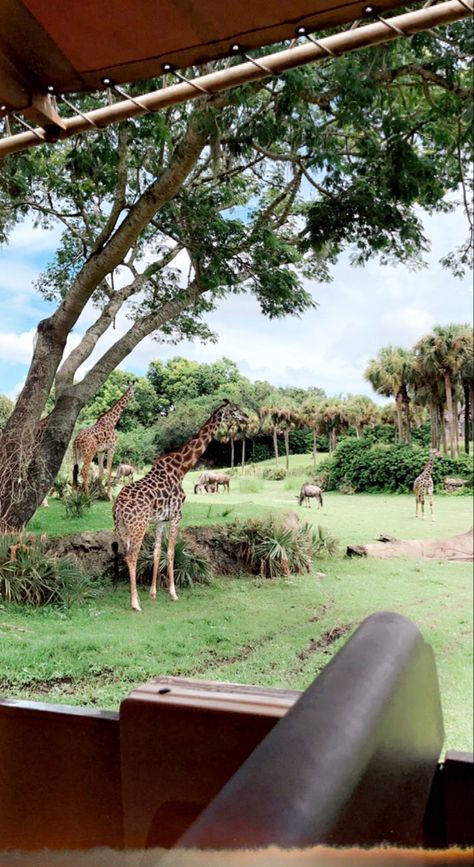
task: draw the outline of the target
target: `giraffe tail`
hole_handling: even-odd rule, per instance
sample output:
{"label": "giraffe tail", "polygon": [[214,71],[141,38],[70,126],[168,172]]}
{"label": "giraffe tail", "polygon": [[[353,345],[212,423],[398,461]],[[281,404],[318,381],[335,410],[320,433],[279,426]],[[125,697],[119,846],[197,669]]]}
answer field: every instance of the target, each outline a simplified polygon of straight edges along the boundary
{"label": "giraffe tail", "polygon": [[74,463],[73,474],[73,489],[77,489],[78,487],[79,466],[78,463]]}
{"label": "giraffe tail", "polygon": [[118,542],[114,541],[111,546],[114,558],[113,567],[114,570],[113,575],[113,583],[115,584],[119,579],[119,547]]}

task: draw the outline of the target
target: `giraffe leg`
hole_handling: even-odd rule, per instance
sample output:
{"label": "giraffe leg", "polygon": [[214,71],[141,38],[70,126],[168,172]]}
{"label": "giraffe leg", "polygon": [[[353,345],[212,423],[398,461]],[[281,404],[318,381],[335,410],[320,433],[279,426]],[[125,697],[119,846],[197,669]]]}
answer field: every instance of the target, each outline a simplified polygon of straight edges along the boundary
{"label": "giraffe leg", "polygon": [[112,469],[113,460],[115,449],[109,449],[107,453],[107,476],[106,491],[108,499],[111,500],[111,496],[110,489],[111,485]]}
{"label": "giraffe leg", "polygon": [[425,498],[423,493],[420,497],[421,509],[421,515],[423,521],[425,518]]}
{"label": "giraffe leg", "polygon": [[168,537],[167,562],[167,580],[168,592],[172,601],[177,601],[178,598],[175,590],[174,577],[174,556],[176,539],[181,516],[171,519]]}
{"label": "giraffe leg", "polygon": [[429,503],[430,507],[431,519],[434,523],[435,519],[433,501],[433,494],[434,493],[430,492],[429,497]]}
{"label": "giraffe leg", "polygon": [[157,593],[157,579],[161,555],[162,537],[164,526],[164,522],[158,522],[156,528],[153,567],[152,581],[149,595],[151,599],[156,599]]}
{"label": "giraffe leg", "polygon": [[98,483],[100,488],[102,488],[103,479],[104,463],[104,452],[99,451],[97,455],[98,463]]}
{"label": "giraffe leg", "polygon": [[138,550],[132,549],[125,558],[128,567],[130,580],[131,602],[131,606],[133,610],[141,613],[142,611],[137,590],[136,575],[136,569],[138,554]]}
{"label": "giraffe leg", "polygon": [[89,474],[93,456],[84,456],[84,460],[82,468],[80,474],[82,478],[83,484],[83,488],[86,493],[89,494]]}

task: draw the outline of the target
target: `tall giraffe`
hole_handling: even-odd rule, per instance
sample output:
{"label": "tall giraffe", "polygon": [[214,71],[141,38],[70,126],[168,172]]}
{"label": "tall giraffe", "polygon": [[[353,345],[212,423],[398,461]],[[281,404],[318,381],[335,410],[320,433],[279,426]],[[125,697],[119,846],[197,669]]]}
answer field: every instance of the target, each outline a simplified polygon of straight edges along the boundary
{"label": "tall giraffe", "polygon": [[77,487],[79,471],[79,460],[82,459],[83,465],[80,473],[85,491],[89,493],[89,472],[92,461],[96,453],[98,454],[99,474],[99,483],[102,484],[104,452],[107,452],[107,497],[111,498],[110,492],[113,458],[116,447],[117,436],[115,428],[126,406],[134,392],[134,385],[130,384],[117,402],[107,411],[101,415],[95,424],[80,431],[75,438],[73,444],[74,461],[73,486]]}
{"label": "tall giraffe", "polygon": [[143,478],[124,487],[117,496],[113,508],[113,514],[116,533],[121,543],[130,578],[131,600],[132,610],[141,611],[136,584],[136,568],[138,556],[147,526],[152,520],[156,525],[156,530],[150,598],[157,599],[157,581],[164,523],[170,522],[167,555],[167,581],[168,593],[173,601],[177,600],[174,581],[174,556],[175,544],[185,498],[182,482],[184,475],[196,464],[222,422],[234,419],[244,422],[248,417],[235,405],[226,400],[212,414],[195,436],[177,450],[156,459],[152,468]]}
{"label": "tall giraffe", "polygon": [[413,490],[415,494],[416,502],[416,517],[418,517],[418,510],[419,502],[421,505],[422,520],[425,516],[424,510],[425,500],[425,495],[429,496],[430,513],[433,521],[435,520],[433,505],[433,497],[434,483],[431,475],[434,459],[441,454],[437,449],[431,449],[429,459],[422,472],[415,480],[413,484]]}

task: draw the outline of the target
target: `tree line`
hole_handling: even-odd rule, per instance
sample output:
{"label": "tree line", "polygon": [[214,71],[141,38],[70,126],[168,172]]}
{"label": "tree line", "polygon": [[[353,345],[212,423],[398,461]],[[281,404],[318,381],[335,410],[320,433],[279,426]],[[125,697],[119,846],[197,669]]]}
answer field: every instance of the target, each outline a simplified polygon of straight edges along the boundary
{"label": "tree line", "polygon": [[[227,294],[252,293],[266,316],[300,315],[317,303],[304,280],[330,281],[331,267],[345,249],[359,265],[373,258],[419,265],[428,246],[420,217],[420,208],[431,213],[450,207],[448,194],[459,195],[468,210],[472,141],[469,109],[472,99],[469,59],[472,22],[465,21],[393,43],[298,69],[214,96],[152,114],[44,148],[7,157],[0,165],[0,241],[6,240],[13,227],[29,215],[41,226],[62,226],[63,233],[56,252],[36,285],[55,311],[38,324],[31,366],[0,441],[0,529],[20,529],[35,511],[56,477],[80,413],[125,358],[150,334],[163,341],[213,338],[205,317]],[[444,259],[444,264],[459,274],[469,266],[472,238]],[[66,342],[86,309],[95,313],[73,350],[65,356]],[[40,443],[35,439],[37,426],[53,393],[54,404]],[[94,106],[94,94],[76,97],[79,112]],[[104,351],[94,354],[104,334],[112,338]],[[125,332],[113,330],[116,319],[127,323]],[[85,377],[78,381],[77,370],[89,364]]]}
{"label": "tree line", "polygon": [[431,445],[454,457],[458,456],[460,451],[459,420],[462,413],[464,420],[464,451],[469,454],[469,442],[472,437],[472,419],[474,399],[474,352],[472,328],[467,324],[436,325],[430,334],[423,336],[410,351],[398,346],[382,347],[375,358],[370,361],[365,374],[377,393],[394,398],[397,434],[399,443],[411,442],[413,422],[419,412],[428,411],[431,430]]}

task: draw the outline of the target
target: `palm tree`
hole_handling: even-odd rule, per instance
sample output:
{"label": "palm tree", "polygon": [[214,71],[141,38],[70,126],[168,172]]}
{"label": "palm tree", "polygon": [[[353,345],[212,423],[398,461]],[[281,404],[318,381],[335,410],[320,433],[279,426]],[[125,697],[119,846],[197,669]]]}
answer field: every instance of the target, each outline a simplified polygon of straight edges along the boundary
{"label": "palm tree", "polygon": [[[412,373],[413,361],[413,356],[411,352],[399,346],[388,346],[380,349],[377,358],[371,359],[364,374],[365,378],[370,381],[376,392],[387,397],[394,397],[397,409],[397,420],[398,438],[400,442],[411,442],[409,409],[410,399],[408,391],[408,387]],[[405,416],[405,425],[402,417]]]}
{"label": "palm tree", "polygon": [[329,440],[329,451],[333,452],[337,444],[337,436],[348,427],[346,406],[340,397],[326,398],[321,405],[321,425]]}
{"label": "palm tree", "polygon": [[268,428],[271,432],[273,437],[275,457],[276,464],[278,461],[278,435],[283,434],[285,446],[286,462],[287,471],[289,467],[289,433],[295,426],[298,421],[298,417],[296,408],[291,400],[286,397],[277,394],[270,397],[260,411],[264,426]]}
{"label": "palm tree", "polygon": [[378,409],[375,403],[368,397],[364,395],[349,395],[346,405],[346,415],[348,423],[355,427],[357,438],[361,438],[364,427],[373,427],[376,423],[378,415]]}
{"label": "palm tree", "polygon": [[312,431],[313,441],[313,463],[316,468],[317,456],[317,434],[320,433],[321,425],[321,408],[322,400],[314,397],[309,397],[302,405],[301,410],[303,423],[309,427]]}
{"label": "palm tree", "polygon": [[245,466],[246,442],[246,438],[254,439],[258,434],[260,430],[260,421],[258,417],[255,413],[248,412],[248,417],[246,422],[238,422],[237,428],[238,432],[238,438],[242,440],[241,463],[241,469],[243,475]]}
{"label": "palm tree", "polygon": [[459,324],[451,323],[445,326],[435,326],[432,333],[421,339],[415,346],[415,353],[419,370],[424,372],[428,379],[441,379],[444,385],[451,457],[455,457],[458,452],[458,427],[455,390],[467,354],[472,340],[472,333],[466,324]]}
{"label": "palm tree", "polygon": [[469,446],[470,440],[473,435],[472,428],[470,424],[474,418],[474,342],[472,329],[470,330],[467,341],[463,339],[458,347],[461,355],[460,361],[459,374],[460,380],[464,395],[464,444],[465,452],[469,455]]}

